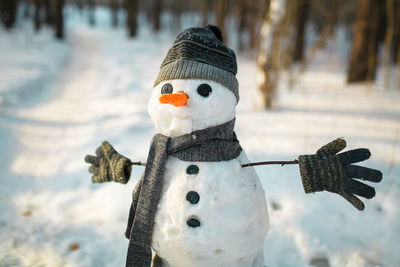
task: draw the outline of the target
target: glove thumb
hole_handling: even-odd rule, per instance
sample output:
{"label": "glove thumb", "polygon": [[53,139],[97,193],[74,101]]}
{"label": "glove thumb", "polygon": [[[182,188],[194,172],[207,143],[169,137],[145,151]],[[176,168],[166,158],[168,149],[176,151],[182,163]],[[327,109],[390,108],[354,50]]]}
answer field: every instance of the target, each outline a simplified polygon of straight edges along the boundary
{"label": "glove thumb", "polygon": [[346,147],[346,141],[342,138],[338,138],[332,141],[320,148],[317,152],[317,154],[334,155]]}

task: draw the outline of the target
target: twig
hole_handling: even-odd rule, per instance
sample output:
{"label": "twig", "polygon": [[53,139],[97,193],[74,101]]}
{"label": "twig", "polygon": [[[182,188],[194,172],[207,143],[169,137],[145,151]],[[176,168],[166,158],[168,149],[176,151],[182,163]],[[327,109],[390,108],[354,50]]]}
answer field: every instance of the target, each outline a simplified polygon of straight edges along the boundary
{"label": "twig", "polygon": [[[241,165],[242,167],[246,167],[264,165],[274,165],[279,164],[282,166],[292,164],[299,164],[298,160],[295,160],[291,161],[269,161],[257,162],[249,163]],[[143,163],[139,161],[140,162],[131,162],[131,166],[132,165],[146,166],[146,163]]]}
{"label": "twig", "polygon": [[298,160],[294,160],[292,161],[267,161],[259,162],[249,163],[241,165],[242,167],[246,167],[262,165],[269,165],[280,164],[282,166],[292,164],[299,164],[299,162]]}
{"label": "twig", "polygon": [[143,163],[139,161],[140,162],[131,162],[131,165],[135,165],[146,166],[146,163]]}

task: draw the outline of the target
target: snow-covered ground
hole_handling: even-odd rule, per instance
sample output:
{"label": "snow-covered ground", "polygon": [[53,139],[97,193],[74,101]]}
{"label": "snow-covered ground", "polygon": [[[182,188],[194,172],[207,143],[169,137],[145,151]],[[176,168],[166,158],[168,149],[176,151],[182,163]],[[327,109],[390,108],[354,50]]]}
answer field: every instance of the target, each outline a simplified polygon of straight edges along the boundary
{"label": "snow-covered ground", "polygon": [[[127,219],[132,189],[144,168],[134,167],[131,181],[127,185],[115,184],[92,184],[83,157],[92,152],[106,139],[121,153],[136,161],[145,161],[149,144],[155,130],[147,110],[147,102],[155,76],[164,57],[176,34],[167,30],[155,36],[144,27],[137,38],[128,40],[124,31],[110,29],[100,18],[108,18],[106,12],[99,10],[100,24],[95,28],[88,28],[81,17],[70,12],[67,41],[63,43],[54,41],[46,30],[35,36],[23,27],[10,33],[0,30],[0,224],[0,266],[124,266],[128,242],[123,235]],[[329,262],[329,266],[400,266],[400,214],[398,206],[400,199],[400,90],[381,88],[381,73],[376,84],[371,86],[347,86],[345,82],[345,68],[342,48],[342,35],[338,34],[337,41],[327,45],[293,90],[288,90],[285,82],[281,84],[277,109],[270,111],[256,111],[252,108],[256,93],[256,67],[250,55],[238,55],[241,100],[238,106],[236,131],[243,147],[252,161],[271,160],[291,160],[302,154],[315,152],[319,147],[337,137],[344,136],[349,148],[367,147],[372,151],[372,158],[361,165],[379,169],[384,173],[384,180],[375,186],[377,193],[375,199],[365,201],[366,209],[361,213],[340,197],[326,192],[309,195],[304,195],[297,166],[259,166],[256,170],[262,181],[269,203],[271,226],[265,245],[265,266],[310,266],[310,262]]]}

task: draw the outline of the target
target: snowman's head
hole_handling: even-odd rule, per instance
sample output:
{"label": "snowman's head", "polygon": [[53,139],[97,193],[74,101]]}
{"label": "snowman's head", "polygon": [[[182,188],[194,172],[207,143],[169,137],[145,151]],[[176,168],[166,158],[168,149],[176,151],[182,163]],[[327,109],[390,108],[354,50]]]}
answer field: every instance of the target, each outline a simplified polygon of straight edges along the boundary
{"label": "snowman's head", "polygon": [[154,87],[148,105],[148,110],[153,120],[158,131],[165,135],[173,137],[190,133],[195,131],[222,124],[231,120],[235,117],[235,109],[237,100],[232,91],[220,84],[214,81],[201,79],[176,79],[163,81]]}
{"label": "snowman's head", "polygon": [[148,107],[149,112],[159,132],[165,135],[173,137],[225,123],[235,118],[235,107],[239,100],[238,87],[238,82],[235,76],[237,72],[237,66],[235,53],[223,43],[220,30],[214,26],[209,26],[205,28],[189,28],[178,35],[162,64],[152,92]]}

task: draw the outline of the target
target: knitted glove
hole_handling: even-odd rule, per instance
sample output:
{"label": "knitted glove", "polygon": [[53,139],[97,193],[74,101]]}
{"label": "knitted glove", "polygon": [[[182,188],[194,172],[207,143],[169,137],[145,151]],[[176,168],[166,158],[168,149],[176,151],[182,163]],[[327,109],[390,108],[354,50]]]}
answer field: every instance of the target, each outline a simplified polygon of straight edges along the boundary
{"label": "knitted glove", "polygon": [[302,155],[298,157],[300,168],[300,172],[304,189],[306,193],[326,190],[330,192],[336,193],[342,196],[359,210],[364,210],[364,203],[354,195],[357,195],[369,199],[375,196],[375,189],[372,187],[353,179],[354,178],[375,182],[380,182],[382,178],[382,173],[377,170],[351,164],[368,159],[371,155],[368,149],[362,148],[348,151],[338,154],[337,153],[346,147],[345,139],[339,138],[322,147],[314,155]]}
{"label": "knitted glove", "polygon": [[122,183],[124,184],[128,182],[131,174],[131,161],[127,158],[121,155],[105,140],[100,147],[96,151],[97,156],[87,155],[85,158],[85,162],[92,164],[89,168],[89,172],[93,174],[92,179],[92,183],[99,183],[112,181]]}

